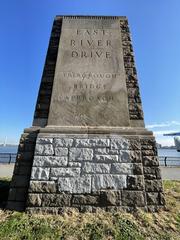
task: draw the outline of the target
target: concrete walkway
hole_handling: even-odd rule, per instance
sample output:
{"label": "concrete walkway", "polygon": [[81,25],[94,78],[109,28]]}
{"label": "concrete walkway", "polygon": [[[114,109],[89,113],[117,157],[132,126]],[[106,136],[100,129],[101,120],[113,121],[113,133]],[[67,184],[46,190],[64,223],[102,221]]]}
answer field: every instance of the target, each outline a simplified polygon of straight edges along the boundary
{"label": "concrete walkway", "polygon": [[[161,168],[162,178],[165,180],[180,180],[180,167],[159,167]],[[14,166],[14,164],[0,164],[0,177],[12,177]]]}

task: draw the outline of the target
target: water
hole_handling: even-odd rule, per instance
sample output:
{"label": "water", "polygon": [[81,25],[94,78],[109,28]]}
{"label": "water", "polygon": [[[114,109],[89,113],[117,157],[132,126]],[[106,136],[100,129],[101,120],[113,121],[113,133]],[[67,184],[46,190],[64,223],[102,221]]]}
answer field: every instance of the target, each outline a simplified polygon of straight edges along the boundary
{"label": "water", "polygon": [[[18,146],[13,146],[11,147],[0,147],[0,154],[1,152],[0,159],[0,163],[8,163],[10,159],[10,155],[8,155],[5,153],[9,153],[13,154],[11,156],[11,162],[14,163],[16,159],[16,157]],[[4,154],[2,154],[3,152]]]}

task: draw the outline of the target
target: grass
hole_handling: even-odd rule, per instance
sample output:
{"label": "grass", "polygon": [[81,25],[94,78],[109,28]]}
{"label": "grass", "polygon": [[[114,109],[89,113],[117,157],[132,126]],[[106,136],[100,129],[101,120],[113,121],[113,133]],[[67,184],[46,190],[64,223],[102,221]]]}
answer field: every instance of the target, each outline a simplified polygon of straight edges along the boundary
{"label": "grass", "polygon": [[[180,240],[180,181],[164,181],[164,185],[167,207],[166,211],[163,210],[158,213],[146,213],[142,211],[132,214],[123,212],[109,213],[102,211],[95,213],[83,213],[73,212],[69,214],[65,213],[60,216],[44,215],[30,215],[23,213],[13,212],[0,210],[0,240],[46,240],[50,239],[57,240],[110,240],[114,239],[117,240],[131,240],[135,239],[139,240],[144,239],[151,240]],[[7,178],[5,181],[8,186]]]}

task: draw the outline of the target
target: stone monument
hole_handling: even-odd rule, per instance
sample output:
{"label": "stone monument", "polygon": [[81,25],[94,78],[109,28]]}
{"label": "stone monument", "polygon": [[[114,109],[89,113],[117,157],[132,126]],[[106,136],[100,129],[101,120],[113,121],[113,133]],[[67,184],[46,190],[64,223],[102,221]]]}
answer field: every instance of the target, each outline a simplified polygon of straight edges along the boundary
{"label": "stone monument", "polygon": [[59,213],[68,209],[77,209],[81,211],[95,211],[100,208],[109,211],[123,209],[130,211],[141,208],[147,211],[156,211],[165,205],[155,139],[152,132],[145,129],[141,102],[132,46],[128,24],[126,17],[68,16],[56,16],[53,26],[51,36],[34,115],[33,126],[24,130],[20,140],[19,148],[10,190],[7,208],[21,211],[25,210],[29,212]]}

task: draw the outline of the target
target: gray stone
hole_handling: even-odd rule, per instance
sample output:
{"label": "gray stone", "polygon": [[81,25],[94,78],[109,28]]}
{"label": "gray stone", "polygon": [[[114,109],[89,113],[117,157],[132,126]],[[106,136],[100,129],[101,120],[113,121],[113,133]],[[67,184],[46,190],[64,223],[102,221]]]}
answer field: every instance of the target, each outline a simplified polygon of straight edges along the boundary
{"label": "gray stone", "polygon": [[33,180],[48,180],[49,178],[49,176],[50,168],[34,167],[32,167],[31,178]]}
{"label": "gray stone", "polygon": [[60,156],[67,156],[68,154],[68,148],[56,147],[55,148],[55,155]]}
{"label": "gray stone", "polygon": [[40,207],[42,203],[42,194],[38,194],[30,193],[32,194],[28,194],[27,205],[30,207]]}
{"label": "gray stone", "polygon": [[51,144],[36,144],[35,151],[35,155],[53,155],[54,153],[53,145]]}
{"label": "gray stone", "polygon": [[72,204],[77,205],[98,205],[100,200],[99,201],[99,196],[95,196],[87,194],[85,195],[74,195],[72,200]]}
{"label": "gray stone", "polygon": [[44,193],[55,193],[56,191],[56,183],[53,181],[30,181],[29,192]]}
{"label": "gray stone", "polygon": [[133,166],[133,174],[136,175],[142,175],[143,173],[143,167],[141,163],[134,163]]}
{"label": "gray stone", "polygon": [[136,151],[122,150],[124,151],[120,151],[120,161],[123,162],[139,162],[143,161],[141,159],[141,153],[140,151]]}
{"label": "gray stone", "polygon": [[130,190],[144,190],[145,186],[144,188],[144,181],[143,176],[139,175],[128,175],[127,178],[127,189]]}
{"label": "gray stone", "polygon": [[95,148],[94,150],[95,154],[99,154],[102,155],[107,154],[108,150],[107,148]]}
{"label": "gray stone", "polygon": [[160,180],[145,180],[145,187],[146,191],[152,192],[156,192],[161,191],[163,190],[162,183],[162,181]]}
{"label": "gray stone", "polygon": [[141,207],[145,206],[145,199],[143,191],[123,191],[122,196],[122,205],[125,206],[134,206]]}
{"label": "gray stone", "polygon": [[118,155],[95,155],[95,160],[98,162],[107,162],[105,163],[112,162],[118,162]]}
{"label": "gray stone", "polygon": [[159,164],[158,157],[156,156],[144,156],[143,158],[143,162],[144,166],[159,166]]}
{"label": "gray stone", "polygon": [[113,149],[124,150],[128,150],[130,145],[129,141],[128,139],[119,137],[120,138],[117,138],[111,139],[111,148]]}
{"label": "gray stone", "polygon": [[53,138],[49,138],[48,136],[48,138],[38,137],[36,141],[37,144],[52,144],[53,142]]}
{"label": "gray stone", "polygon": [[113,174],[133,174],[133,164],[131,163],[112,163],[111,172]]}
{"label": "gray stone", "polygon": [[56,156],[36,156],[34,157],[33,166],[46,167],[52,167],[67,166],[68,158],[63,156],[62,157]]}
{"label": "gray stone", "polygon": [[62,177],[58,179],[58,186],[59,192],[63,192],[76,193],[90,193],[91,191],[91,177],[89,176],[83,176],[85,177],[68,178],[64,178]]}
{"label": "gray stone", "polygon": [[69,160],[72,161],[91,161],[93,157],[93,149],[85,148],[70,148],[69,153]]}
{"label": "gray stone", "polygon": [[147,192],[146,197],[147,195],[147,204],[150,205],[156,205],[160,204],[159,201],[159,193],[157,192]]}
{"label": "gray stone", "polygon": [[81,162],[68,162],[68,167],[81,167],[82,163],[81,165]]}
{"label": "gray stone", "polygon": [[59,207],[70,206],[71,204],[71,197],[73,197],[69,194],[61,193],[63,194],[43,194],[42,199],[42,207]]}
{"label": "gray stone", "polygon": [[100,175],[96,174],[98,175],[92,176],[92,191],[95,192],[101,190],[105,190],[110,189],[117,190],[121,189],[126,188],[127,183],[126,180],[126,176],[124,175],[109,175],[111,174],[105,175]]}
{"label": "gray stone", "polygon": [[72,147],[73,143],[73,139],[69,138],[54,138],[54,143],[55,147]]}
{"label": "gray stone", "polygon": [[111,164],[110,166],[110,164],[100,163],[93,163],[87,162],[85,163],[84,163],[82,168],[82,172],[86,174],[87,173],[95,174],[96,173],[109,173],[110,171]]}
{"label": "gray stone", "polygon": [[51,168],[50,175],[50,179],[53,180],[57,179],[57,178],[66,176],[67,177],[75,177],[80,176],[80,168],[77,168],[73,167],[71,168]]}
{"label": "gray stone", "polygon": [[103,206],[107,206],[112,205],[117,206],[121,205],[121,193],[120,191],[116,191],[109,190],[105,191],[101,191],[100,194],[100,205]]}
{"label": "gray stone", "polygon": [[109,144],[110,140],[106,138],[104,139],[94,138],[96,139],[75,139],[75,147],[83,147],[81,148],[86,147],[109,147]]}

